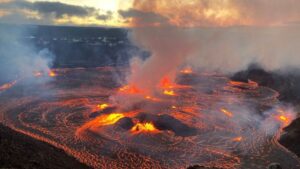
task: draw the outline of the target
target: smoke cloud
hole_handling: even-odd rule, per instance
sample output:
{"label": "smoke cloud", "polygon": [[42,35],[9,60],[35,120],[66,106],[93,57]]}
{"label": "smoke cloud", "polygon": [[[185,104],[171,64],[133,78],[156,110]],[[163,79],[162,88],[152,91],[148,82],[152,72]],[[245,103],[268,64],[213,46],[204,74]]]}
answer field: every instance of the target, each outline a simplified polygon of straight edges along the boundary
{"label": "smoke cloud", "polygon": [[20,27],[11,25],[0,25],[0,77],[1,83],[3,83],[14,80],[22,78],[27,78],[34,77],[34,73],[37,72],[47,73],[50,71],[50,67],[54,58],[54,55],[46,49],[39,50],[26,38],[29,34],[28,30],[24,27]]}
{"label": "smoke cloud", "polygon": [[290,0],[286,1],[275,1],[271,4],[265,0],[259,0],[249,1],[245,0],[239,1],[234,0],[228,1],[219,0],[213,1],[202,0],[198,1],[177,1],[157,0],[150,1],[140,0],[134,2],[134,8],[124,11],[119,11],[120,15],[133,25],[132,41],[137,45],[150,51],[153,55],[140,66],[139,71],[135,71],[129,78],[129,83],[135,84],[139,88],[151,90],[158,84],[160,79],[165,76],[172,76],[178,67],[186,62],[202,69],[213,71],[219,71],[227,73],[232,73],[247,68],[248,65],[254,62],[259,64],[269,70],[285,69],[291,67],[296,67],[300,65],[300,61],[298,54],[300,51],[300,37],[298,35],[300,30],[297,24],[300,17],[298,10],[300,6],[300,2]]}
{"label": "smoke cloud", "polygon": [[265,69],[270,71],[285,70],[291,68],[300,66],[300,60],[299,56],[300,50],[300,37],[295,35],[300,34],[300,30],[298,26],[288,26],[284,27],[237,27],[225,28],[203,29],[194,34],[193,38],[197,39],[196,43],[198,46],[194,52],[193,57],[188,58],[190,63],[194,65],[210,71],[219,71],[227,73],[233,73],[247,68],[252,63],[258,63]]}
{"label": "smoke cloud", "polygon": [[[193,44],[189,35],[193,34],[188,30],[183,30],[173,27],[166,27],[162,28],[147,28],[135,29],[132,37],[134,42],[139,45],[151,51],[152,56],[143,63],[137,69],[128,80],[135,85],[144,90],[153,90],[160,81],[164,76],[174,77],[176,69],[183,63],[185,58],[191,54]],[[184,47],[189,45],[189,48]],[[172,37],[172,39],[169,38]]]}

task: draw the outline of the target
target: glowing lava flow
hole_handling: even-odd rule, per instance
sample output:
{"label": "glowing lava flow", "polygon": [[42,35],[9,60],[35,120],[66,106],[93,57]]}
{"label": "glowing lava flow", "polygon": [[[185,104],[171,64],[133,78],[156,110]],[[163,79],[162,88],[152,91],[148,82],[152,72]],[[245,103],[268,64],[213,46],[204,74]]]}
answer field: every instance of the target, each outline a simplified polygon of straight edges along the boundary
{"label": "glowing lava flow", "polygon": [[180,71],[180,73],[187,74],[192,74],[193,72],[192,68],[190,67],[186,67],[186,68]]}
{"label": "glowing lava flow", "polygon": [[6,83],[0,86],[0,92],[3,91],[4,91],[14,86],[17,82],[16,80],[9,83]]}
{"label": "glowing lava flow", "polygon": [[33,72],[33,76],[38,77],[46,76],[53,77],[57,76],[56,72],[54,70],[50,70],[47,72],[35,71]]}
{"label": "glowing lava flow", "polygon": [[165,90],[164,89],[163,94],[171,96],[175,96],[176,95],[174,91],[172,90]]}
{"label": "glowing lava flow", "polygon": [[98,119],[99,124],[103,126],[104,125],[110,125],[114,124],[120,119],[124,117],[124,115],[120,113],[112,113],[112,114],[100,116],[99,121]]}
{"label": "glowing lava flow", "polygon": [[150,132],[155,133],[159,131],[160,130],[157,130],[153,124],[154,123],[148,122],[142,123],[138,122],[136,125],[131,128],[131,132],[135,134],[141,133],[144,132]]}
{"label": "glowing lava flow", "polygon": [[[270,162],[280,162],[283,168],[300,168],[300,162],[290,152],[278,145],[274,137],[274,132],[279,133],[293,118],[289,109],[279,104],[277,98],[278,92],[268,88],[248,83],[238,83],[230,84],[230,80],[224,76],[206,75],[195,72],[189,75],[181,74],[176,80],[179,84],[174,84],[167,79],[163,80],[164,88],[158,84],[155,92],[150,94],[134,87],[126,86],[120,89],[116,87],[120,84],[114,79],[115,68],[92,69],[70,69],[54,70],[59,74],[64,74],[64,78],[53,78],[51,82],[42,83],[33,88],[21,84],[8,90],[4,94],[0,94],[0,121],[10,127],[62,149],[82,162],[93,168],[113,169],[150,168],[168,168],[181,169],[195,164],[203,166],[230,169],[252,168],[261,169],[266,168]],[[139,94],[139,102],[129,107],[122,107],[122,102],[107,102],[118,91],[125,100],[135,97],[134,93]],[[176,97],[166,97],[161,94],[165,90],[174,90]],[[57,91],[48,93],[51,97],[36,94],[48,91]],[[26,91],[26,95],[18,93],[23,87]],[[182,88],[181,84],[191,86]],[[250,107],[248,105],[255,107],[255,111]],[[109,81],[112,85],[107,85]]]}
{"label": "glowing lava flow", "polygon": [[283,127],[287,126],[291,123],[291,119],[293,119],[293,115],[288,111],[285,111],[281,109],[277,109],[276,112],[280,113],[276,116],[276,119],[282,123]]}
{"label": "glowing lava flow", "polygon": [[226,116],[231,117],[233,116],[232,112],[231,112],[224,108],[223,109],[222,107],[221,112],[223,112]]}
{"label": "glowing lava flow", "polygon": [[97,107],[98,108],[101,110],[105,109],[105,108],[109,107],[109,105],[105,103],[101,104],[98,104]]}
{"label": "glowing lava flow", "polygon": [[134,85],[126,85],[126,86],[119,88],[119,92],[125,94],[138,94],[142,93],[142,91]]}
{"label": "glowing lava flow", "polygon": [[183,88],[187,86],[181,86],[171,82],[171,81],[169,77],[165,76],[166,77],[163,77],[160,83],[159,87],[163,89],[163,94],[165,95],[174,96],[176,95],[174,90],[172,89],[179,88]]}
{"label": "glowing lava flow", "polygon": [[239,142],[241,142],[243,139],[243,137],[239,136],[240,137],[233,138],[232,141]]}
{"label": "glowing lava flow", "polygon": [[57,74],[53,71],[51,69],[48,73],[48,76],[53,77],[57,76],[55,75]]}

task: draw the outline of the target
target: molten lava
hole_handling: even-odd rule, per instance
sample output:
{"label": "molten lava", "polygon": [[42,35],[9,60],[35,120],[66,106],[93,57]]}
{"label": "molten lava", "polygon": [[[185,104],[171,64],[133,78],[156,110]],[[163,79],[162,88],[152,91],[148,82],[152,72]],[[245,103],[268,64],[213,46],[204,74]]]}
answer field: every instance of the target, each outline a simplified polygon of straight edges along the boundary
{"label": "molten lava", "polygon": [[164,77],[163,77],[160,83],[160,87],[164,89],[170,89],[175,88],[176,84],[173,84],[170,79],[170,78],[166,76]]}
{"label": "molten lava", "polygon": [[99,120],[97,121],[101,124],[100,125],[104,126],[105,125],[110,125],[114,124],[119,120],[124,117],[124,115],[120,113],[114,113],[112,114],[100,116]]}
{"label": "molten lava", "polygon": [[147,95],[146,97],[145,95],[145,99],[153,101],[160,101],[160,99],[158,98]]}
{"label": "molten lava", "polygon": [[243,137],[239,136],[240,137],[233,138],[232,141],[239,142],[241,142],[243,139]]}
{"label": "molten lava", "polygon": [[174,91],[172,90],[165,90],[164,89],[163,94],[171,96],[175,96],[176,95]]}
{"label": "molten lava", "polygon": [[233,116],[232,112],[231,112],[224,108],[223,109],[222,107],[221,112],[223,112],[226,116],[231,117]]}
{"label": "molten lava", "polygon": [[277,119],[283,124],[285,125],[283,126],[287,126],[290,122],[289,118],[287,116],[283,115],[279,115],[278,117],[277,115]]}
{"label": "molten lava", "polygon": [[142,91],[134,85],[127,85],[125,86],[120,88],[119,91],[120,92],[126,94],[137,94],[142,93]]}
{"label": "molten lava", "polygon": [[57,74],[53,71],[51,69],[48,73],[48,76],[53,77],[57,76],[55,75]]}
{"label": "molten lava", "polygon": [[229,81],[229,84],[234,87],[239,87],[243,88],[246,87],[251,89],[255,89],[259,86],[257,82],[250,80],[248,80],[248,83],[241,82],[235,81]]}
{"label": "molten lava", "polygon": [[287,117],[286,117],[282,115],[278,117],[280,118],[279,119],[286,122],[287,121],[288,121]]}
{"label": "molten lava", "polygon": [[15,81],[8,83],[4,84],[1,86],[0,87],[0,92],[8,89],[15,85],[17,83],[16,79]]}
{"label": "molten lava", "polygon": [[279,113],[276,117],[276,119],[280,121],[284,126],[288,126],[286,125],[290,124],[292,118],[293,118],[289,112],[287,111],[285,111],[281,109],[280,109],[275,110]]}
{"label": "molten lava", "polygon": [[109,105],[105,103],[103,104],[98,104],[97,107],[98,108],[102,110],[108,107]]}
{"label": "molten lava", "polygon": [[[264,168],[272,161],[280,161],[287,169],[297,165],[298,161],[294,160],[293,154],[280,147],[276,141],[278,127],[280,123],[280,129],[293,119],[293,111],[280,105],[274,109],[269,110],[265,113],[265,108],[278,104],[277,92],[265,87],[252,87],[256,82],[240,83],[232,83],[239,85],[233,86],[225,76],[217,75],[202,74],[195,72],[191,75],[182,74],[176,78],[178,84],[172,83],[168,78],[164,78],[162,85],[158,84],[156,90],[151,94],[131,84],[120,89],[113,87],[119,84],[113,81],[111,69],[104,69],[100,70],[70,69],[54,70],[60,75],[64,74],[64,78],[54,78],[48,85],[38,83],[39,87],[26,89],[26,95],[19,98],[15,95],[25,85],[19,85],[6,91],[0,98],[3,106],[0,106],[0,119],[10,126],[29,135],[51,144],[65,151],[93,168],[185,168],[191,164],[195,164],[226,169],[245,168]],[[131,106],[126,107],[121,105],[123,100],[119,102],[107,102],[116,91],[123,96],[124,100],[134,98],[131,94],[139,93],[139,102]],[[53,88],[57,90],[49,100],[43,96],[38,97],[36,93],[41,93]],[[252,105],[263,111],[262,113],[246,109],[240,105]],[[176,97],[163,96],[164,90],[168,94],[176,94]],[[107,86],[106,82],[111,82],[115,85]],[[186,89],[180,84],[189,85]],[[152,102],[158,98],[161,102]],[[43,76],[47,76],[47,72],[43,72]],[[227,91],[223,89],[229,87]],[[240,90],[231,90],[236,88]]]}
{"label": "molten lava", "polygon": [[179,72],[185,74],[189,74],[193,73],[193,69],[192,71],[191,67],[188,67],[184,69]]}
{"label": "molten lava", "polygon": [[138,123],[134,125],[131,129],[131,132],[135,134],[137,134],[143,132],[158,132],[158,131],[153,124],[154,123],[149,122],[143,123],[138,122]]}

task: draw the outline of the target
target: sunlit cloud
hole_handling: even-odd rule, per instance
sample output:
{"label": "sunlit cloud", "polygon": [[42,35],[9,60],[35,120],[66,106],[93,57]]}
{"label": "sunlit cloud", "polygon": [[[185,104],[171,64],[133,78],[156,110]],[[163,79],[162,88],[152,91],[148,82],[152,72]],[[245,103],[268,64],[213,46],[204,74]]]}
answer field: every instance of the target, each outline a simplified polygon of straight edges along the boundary
{"label": "sunlit cloud", "polygon": [[262,25],[267,26],[294,24],[300,23],[300,14],[298,11],[300,8],[300,1],[289,0],[281,1],[274,1],[271,3],[267,0],[199,0],[105,0],[90,0],[86,1],[70,0],[0,0],[0,22],[8,22],[25,23],[57,25],[61,24],[66,25],[85,25],[126,27],[147,26],[155,26],[170,25],[180,27],[213,27],[241,26],[258,26]]}
{"label": "sunlit cloud", "polygon": [[[144,26],[147,21],[149,27],[149,16],[144,14],[147,13],[160,18],[166,18],[169,26],[170,25],[181,27],[192,27],[215,26],[235,26],[239,25],[248,26],[259,26],[261,25],[266,26],[283,25],[292,22],[299,21],[300,17],[299,8],[300,10],[300,1],[289,0],[281,1],[272,1],[272,3],[268,0],[208,0],[172,0],[172,2],[168,0],[135,0],[132,8],[126,11],[129,13],[133,13],[137,14],[133,16],[123,15],[124,11],[122,9],[120,14],[129,21],[131,26]],[[164,19],[162,23],[152,23],[152,25],[165,25],[166,21]]]}

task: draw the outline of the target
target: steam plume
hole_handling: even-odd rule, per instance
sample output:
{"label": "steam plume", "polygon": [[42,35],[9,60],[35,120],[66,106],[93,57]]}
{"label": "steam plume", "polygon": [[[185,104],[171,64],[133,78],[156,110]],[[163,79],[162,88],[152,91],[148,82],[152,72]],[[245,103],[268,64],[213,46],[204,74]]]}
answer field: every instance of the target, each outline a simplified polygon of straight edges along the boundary
{"label": "steam plume", "polygon": [[134,8],[127,11],[119,11],[120,14],[131,23],[134,28],[132,39],[134,43],[152,52],[152,56],[142,64],[142,66],[130,76],[129,83],[132,83],[143,89],[153,90],[163,76],[167,75],[172,76],[177,68],[187,60],[192,64],[203,69],[225,72],[235,72],[244,69],[250,64],[255,62],[270,70],[284,69],[293,66],[300,66],[300,61],[298,54],[300,50],[299,42],[300,36],[294,36],[300,33],[297,24],[299,21],[300,15],[297,11],[300,6],[300,2],[290,0],[286,1],[276,1],[271,4],[267,0],[241,1],[232,0],[226,1],[220,0],[212,1],[200,0],[180,1],[154,0],[152,1],[140,0],[134,2]]}
{"label": "steam plume", "polygon": [[11,25],[1,25],[0,28],[0,71],[1,76],[0,80],[3,82],[11,81],[17,78],[29,77],[33,77],[35,72],[42,72],[46,73],[49,72],[49,67],[52,64],[53,56],[47,49],[40,50],[36,49],[34,45],[25,40],[25,37],[30,35],[27,29],[21,26],[19,27]]}

